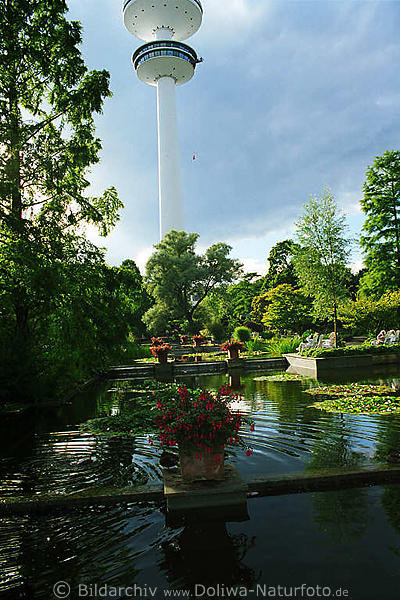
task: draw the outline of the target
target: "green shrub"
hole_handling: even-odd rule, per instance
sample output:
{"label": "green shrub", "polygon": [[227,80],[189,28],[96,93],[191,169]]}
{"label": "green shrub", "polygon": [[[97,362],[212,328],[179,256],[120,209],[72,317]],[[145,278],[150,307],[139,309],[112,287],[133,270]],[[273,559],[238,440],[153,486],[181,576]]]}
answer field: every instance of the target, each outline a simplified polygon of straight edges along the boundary
{"label": "green shrub", "polygon": [[341,356],[348,356],[364,354],[375,354],[396,353],[400,353],[400,344],[375,346],[366,343],[362,345],[352,345],[344,347],[334,348],[310,349],[305,351],[303,355],[306,356],[319,358],[320,357],[325,358]]}
{"label": "green shrub", "polygon": [[125,348],[123,355],[123,359],[132,359],[151,358],[152,356],[149,346],[143,346],[139,345],[133,341],[128,341]]}
{"label": "green shrub", "polygon": [[240,326],[236,327],[233,333],[233,338],[240,341],[241,342],[247,342],[252,339],[251,338],[251,330],[247,327],[243,326]]}
{"label": "green shrub", "polygon": [[246,347],[248,351],[253,352],[260,352],[265,351],[267,347],[267,343],[259,336],[257,336],[257,337],[253,339],[246,342]]}
{"label": "green shrub", "polygon": [[216,342],[221,342],[229,336],[229,331],[225,325],[219,321],[212,321],[207,324],[206,330],[206,334],[210,337]]}
{"label": "green shrub", "polygon": [[295,336],[297,337],[292,337],[276,339],[267,342],[267,351],[269,356],[274,357],[278,357],[284,354],[289,354],[295,352],[301,341],[301,337]]}

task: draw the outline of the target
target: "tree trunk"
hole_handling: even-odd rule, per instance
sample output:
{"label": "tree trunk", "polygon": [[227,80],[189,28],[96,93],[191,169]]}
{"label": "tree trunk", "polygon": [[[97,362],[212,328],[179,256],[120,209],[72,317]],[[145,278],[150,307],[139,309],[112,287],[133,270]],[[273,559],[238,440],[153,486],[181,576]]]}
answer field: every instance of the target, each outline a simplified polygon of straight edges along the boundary
{"label": "tree trunk", "polygon": [[336,302],[334,302],[333,307],[333,315],[334,333],[335,347],[337,347],[337,307]]}
{"label": "tree trunk", "polygon": [[396,250],[396,265],[397,263],[396,275],[397,285],[400,285],[400,254],[399,231],[399,226],[397,212],[396,198],[395,195],[393,182],[392,180],[391,185],[393,202],[394,216],[395,228]]}
{"label": "tree trunk", "polygon": [[[20,136],[20,127],[21,119],[16,86],[11,86],[9,96],[9,143],[10,155],[7,168],[10,184],[10,197],[11,203],[9,217],[9,225],[14,234],[21,238],[24,234],[24,225],[22,215],[21,171]],[[26,342],[28,335],[28,316],[29,314],[26,290],[21,283],[17,282],[13,296],[14,297],[15,331],[17,340],[21,343]]]}

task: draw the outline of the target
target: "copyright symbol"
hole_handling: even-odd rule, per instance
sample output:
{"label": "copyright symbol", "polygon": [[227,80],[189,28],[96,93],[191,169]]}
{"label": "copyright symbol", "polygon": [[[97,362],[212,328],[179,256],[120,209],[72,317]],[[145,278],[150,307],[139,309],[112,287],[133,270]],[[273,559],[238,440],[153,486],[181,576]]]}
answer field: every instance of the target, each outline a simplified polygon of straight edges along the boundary
{"label": "copyright symbol", "polygon": [[70,594],[71,590],[70,585],[66,582],[61,581],[56,583],[53,587],[53,593],[56,598],[62,600],[68,598]]}

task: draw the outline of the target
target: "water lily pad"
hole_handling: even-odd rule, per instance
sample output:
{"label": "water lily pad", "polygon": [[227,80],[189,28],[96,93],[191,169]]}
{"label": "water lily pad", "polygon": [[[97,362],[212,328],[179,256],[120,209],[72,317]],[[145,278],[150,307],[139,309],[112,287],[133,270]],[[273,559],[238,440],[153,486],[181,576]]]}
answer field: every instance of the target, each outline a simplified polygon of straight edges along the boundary
{"label": "water lily pad", "polygon": [[278,382],[295,381],[303,380],[305,377],[301,375],[288,373],[281,373],[279,374],[272,375],[266,376],[262,376],[253,378],[254,381],[274,381]]}

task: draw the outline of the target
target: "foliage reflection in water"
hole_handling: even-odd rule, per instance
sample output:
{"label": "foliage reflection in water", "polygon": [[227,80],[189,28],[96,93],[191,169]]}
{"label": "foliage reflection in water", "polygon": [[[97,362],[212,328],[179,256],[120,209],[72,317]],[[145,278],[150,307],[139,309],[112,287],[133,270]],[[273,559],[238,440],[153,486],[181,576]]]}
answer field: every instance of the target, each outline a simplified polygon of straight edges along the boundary
{"label": "foliage reflection in water", "polygon": [[[257,590],[257,586],[280,586],[320,585],[348,589],[351,600],[397,599],[400,579],[400,486],[262,498],[249,501],[249,519],[239,522],[198,518],[175,528],[166,524],[165,517],[160,507],[154,504],[94,508],[58,516],[0,518],[0,594],[18,600],[49,600],[55,581],[67,581],[72,589],[72,598],[78,597],[78,584],[119,587],[136,585],[144,590],[157,588],[156,599],[164,598],[164,589],[201,591],[206,587]],[[248,590],[248,598],[263,597]]]}
{"label": "foliage reflection in water", "polygon": [[[175,528],[167,524],[161,506],[150,504],[92,508],[62,515],[0,518],[0,593],[13,599],[50,598],[55,581],[65,580],[74,588],[81,582],[125,586],[133,585],[158,587],[161,599],[164,589],[195,589],[196,583],[204,586],[233,585],[254,589],[258,585],[325,585],[350,589],[352,599],[395,598],[400,585],[400,486],[268,498],[256,498],[249,501],[250,520],[241,522],[215,521],[212,514]],[[88,435],[77,432],[77,424],[98,415],[123,413],[137,397],[128,391],[133,382],[107,383],[105,388],[79,398],[73,404],[63,408],[47,407],[30,414],[29,426],[25,423],[26,415],[15,416],[1,425],[1,495],[40,494],[49,491],[61,494],[105,485],[111,487],[159,480],[161,476],[157,457],[146,436],[123,439]],[[331,414],[310,408],[310,398],[302,391],[317,383],[309,379],[282,382],[248,374],[230,381],[243,396],[237,406],[256,420],[256,431],[245,435],[256,452],[249,458],[239,452],[230,458],[246,478],[262,474],[341,467],[346,468],[388,460],[391,449],[400,447],[399,417]],[[228,381],[225,377],[185,378],[186,385],[217,388]]]}
{"label": "foliage reflection in water", "polygon": [[[158,448],[150,443],[147,435],[121,438],[109,436],[95,436],[77,431],[77,424],[101,415],[128,413],[131,406],[140,402],[141,395],[136,392],[134,381],[109,382],[101,389],[76,399],[73,404],[63,407],[44,407],[28,414],[16,415],[1,422],[0,429],[0,496],[35,495],[48,492],[60,494],[75,492],[95,487],[117,487],[161,481],[161,472],[158,462]],[[230,449],[229,460],[235,464],[244,478],[249,479],[255,476],[333,468],[347,469],[370,464],[394,462],[400,443],[400,417],[395,415],[356,415],[327,413],[310,407],[313,399],[303,391],[317,384],[311,379],[276,381],[262,374],[248,374],[241,377],[235,376],[230,382],[241,396],[234,406],[256,421],[255,432],[243,431],[244,440],[255,450],[250,458]],[[223,376],[184,378],[187,386],[217,388],[229,381]],[[379,380],[390,382],[390,377]]]}

